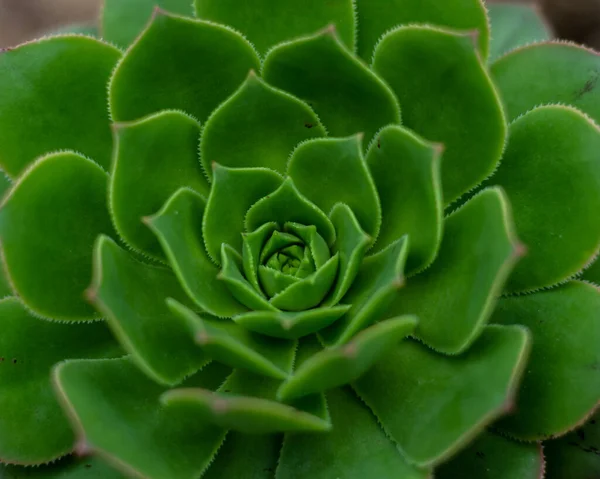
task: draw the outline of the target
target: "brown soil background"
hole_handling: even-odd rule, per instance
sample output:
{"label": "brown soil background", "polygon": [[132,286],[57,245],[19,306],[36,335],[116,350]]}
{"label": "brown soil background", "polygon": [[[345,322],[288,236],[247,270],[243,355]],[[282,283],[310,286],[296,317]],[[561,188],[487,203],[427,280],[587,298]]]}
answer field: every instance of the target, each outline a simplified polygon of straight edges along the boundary
{"label": "brown soil background", "polygon": [[[93,23],[97,15],[101,0],[0,0],[0,47],[10,46],[34,38],[63,25],[74,23]],[[600,0],[537,0],[541,9],[559,37],[573,40],[600,49]],[[529,0],[507,0],[514,2],[525,2]]]}

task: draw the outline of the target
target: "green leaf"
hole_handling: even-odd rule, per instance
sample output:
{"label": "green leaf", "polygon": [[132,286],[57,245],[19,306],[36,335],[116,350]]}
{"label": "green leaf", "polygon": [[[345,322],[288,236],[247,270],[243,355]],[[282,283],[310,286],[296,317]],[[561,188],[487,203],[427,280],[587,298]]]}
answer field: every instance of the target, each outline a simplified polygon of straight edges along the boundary
{"label": "green leaf", "polygon": [[377,321],[382,319],[398,291],[404,284],[403,272],[408,249],[408,237],[403,237],[380,252],[365,259],[359,268],[358,273],[346,295],[341,300],[351,306],[347,313],[338,321],[331,326],[319,332],[321,339],[328,345],[338,345],[348,342],[352,336]]}
{"label": "green leaf", "polygon": [[183,305],[174,300],[168,299],[167,303],[172,312],[182,318],[187,324],[194,337],[196,342],[207,356],[231,367],[244,369],[278,379],[285,379],[290,372],[295,352],[296,344],[291,341],[276,340],[249,331],[230,320],[223,320],[201,317]]}
{"label": "green leaf", "polygon": [[436,479],[456,479],[461,477],[483,479],[539,479],[544,477],[544,455],[541,444],[528,444],[517,442],[489,432],[484,432],[465,449],[455,456],[449,461],[436,470]]}
{"label": "green leaf", "polygon": [[450,354],[461,353],[476,339],[493,311],[496,299],[501,294],[504,283],[518,257],[519,250],[514,234],[509,204],[501,188],[492,188],[483,191],[446,219],[444,236],[437,259],[431,267],[409,280],[405,288],[396,295],[389,311],[389,315],[415,314],[419,319],[416,335],[435,350]]}
{"label": "green leaf", "polygon": [[263,290],[268,297],[273,297],[280,293],[292,285],[297,283],[301,280],[294,276],[290,276],[289,274],[283,273],[270,267],[261,265],[258,270],[258,278]]}
{"label": "green leaf", "polygon": [[315,354],[299,366],[294,373],[279,388],[277,393],[278,399],[284,401],[344,385],[357,379],[385,354],[397,345],[399,341],[413,331],[417,323],[416,318],[407,316],[384,321],[364,330],[353,338],[349,343],[322,351]]}
{"label": "green leaf", "polygon": [[292,284],[282,291],[270,299],[270,303],[277,308],[286,311],[302,311],[317,307],[327,295],[334,284],[335,279],[338,273],[339,255],[336,254],[314,273]]}
{"label": "green leaf", "polygon": [[[159,397],[166,390],[145,376],[129,358],[112,360],[68,361],[57,366],[54,371],[54,381],[65,408],[69,412],[79,439],[79,448],[86,452],[94,452],[106,458],[128,476],[138,476],[154,479],[174,478],[181,479],[197,479],[209,464],[223,440],[225,431],[163,406],[159,403]],[[189,387],[216,387],[225,377],[223,370],[211,364],[183,384]]]}
{"label": "green leaf", "polygon": [[274,170],[284,175],[290,152],[301,142],[312,138],[325,136],[326,132],[315,113],[303,102],[285,92],[275,89],[268,85],[251,71],[243,85],[213,113],[205,125],[200,145],[200,154],[205,171],[212,175],[211,163],[216,162],[228,167],[262,167]]}
{"label": "green leaf", "polygon": [[290,434],[285,436],[276,474],[276,479],[296,479],[300,477],[309,477],[313,479],[330,479],[334,478],[353,479],[375,478],[380,479],[425,479],[431,476],[428,471],[420,470],[408,464],[393,442],[388,438],[368,409],[347,389],[334,389],[327,394],[328,406],[334,426],[331,432],[323,435],[307,434]]}
{"label": "green leaf", "polygon": [[324,304],[329,306],[337,304],[345,295],[355,279],[363,260],[366,249],[370,245],[372,240],[361,228],[352,210],[345,204],[337,203],[330,214],[330,218],[335,228],[337,238],[334,249],[339,256],[339,263],[338,274],[334,288],[326,299]]}
{"label": "green leaf", "polygon": [[228,168],[215,163],[212,168],[213,172],[213,183],[204,214],[202,232],[207,251],[210,257],[218,264],[221,250],[221,245],[225,243],[231,246],[238,251],[242,251],[242,234],[244,230],[244,221],[250,207],[258,201],[278,189],[282,183],[282,177],[274,171],[266,168]]}
{"label": "green leaf", "polygon": [[344,315],[350,308],[350,306],[344,305],[339,305],[329,308],[319,308],[298,312],[264,311],[254,311],[233,317],[234,321],[249,330],[269,336],[286,339],[296,339],[310,334],[320,330],[330,325]]}
{"label": "green leaf", "polygon": [[98,358],[116,356],[122,353],[104,324],[100,322],[89,324],[62,324],[33,317],[16,298],[6,298],[0,301],[0,382],[0,411],[0,458],[1,462],[28,465],[47,463],[72,451],[74,439],[71,428],[52,391],[49,381],[50,370],[57,362],[70,358]]}
{"label": "green leaf", "polygon": [[69,35],[41,39],[0,53],[0,143],[3,149],[0,164],[6,173],[15,178],[38,157],[52,151],[70,149],[91,157],[107,170],[110,165],[112,150],[112,138],[106,104],[106,85],[113,69],[120,56],[119,50],[98,40],[82,36]]}
{"label": "green leaf", "polygon": [[266,223],[275,222],[281,225],[288,223],[297,223],[308,226],[315,226],[317,231],[329,245],[333,245],[335,238],[335,230],[330,220],[321,210],[298,191],[291,178],[287,178],[275,192],[256,202],[248,211],[245,218],[245,227],[247,232],[251,232]]}
{"label": "green leaf", "polygon": [[405,341],[357,381],[355,388],[363,400],[372,408],[388,435],[392,437],[411,461],[423,466],[437,464],[450,457],[495,418],[504,412],[512,399],[528,354],[529,336],[527,330],[521,327],[488,326],[470,349],[460,356],[449,357],[441,355],[415,341]]}
{"label": "green leaf", "polygon": [[518,47],[540,41],[549,40],[551,36],[548,25],[543,20],[541,14],[538,10],[537,6],[526,4],[493,3],[487,6],[489,13],[492,33],[491,37],[490,54],[489,61],[494,61],[506,53]]}
{"label": "green leaf", "polygon": [[99,234],[114,234],[106,203],[107,175],[97,164],[75,153],[63,152],[51,154],[37,161],[15,184],[4,200],[0,210],[0,237],[2,244],[4,264],[12,286],[29,309],[41,316],[60,320],[73,321],[87,320],[98,317],[98,313],[86,302],[83,294],[89,283],[92,272],[92,252],[94,241]]}
{"label": "green leaf", "polygon": [[[595,51],[573,44],[561,42],[546,42],[517,49],[499,59],[491,65],[491,75],[501,95],[509,122],[537,106],[552,103],[560,103],[574,106],[592,117],[596,122],[600,122],[600,89],[597,88],[600,77],[600,58]],[[544,72],[545,81],[540,81],[539,72]]]}
{"label": "green leaf", "polygon": [[402,105],[404,125],[426,138],[445,145],[444,164],[442,171],[443,198],[448,205],[490,175],[497,166],[503,151],[506,134],[506,125],[500,101],[474,44],[472,34],[451,32],[423,26],[399,27],[385,35],[378,44],[374,55],[373,70],[387,81]]}
{"label": "green leaf", "polygon": [[202,238],[202,220],[205,209],[205,200],[198,193],[185,189],[180,189],[169,199],[160,212],[154,216],[146,219],[147,224],[157,236],[174,271],[181,285],[190,298],[204,311],[219,317],[228,317],[248,310],[232,297],[228,287],[217,278],[219,271],[207,255]]}
{"label": "green leaf", "polygon": [[331,257],[331,252],[322,236],[317,231],[317,227],[309,224],[305,225],[291,222],[284,223],[284,230],[298,236],[308,247],[316,268],[321,268]]}
{"label": "green leaf", "polygon": [[27,478],[36,479],[125,479],[125,477],[114,469],[107,465],[102,459],[95,457],[89,457],[76,458],[70,455],[69,457],[48,465],[35,467],[23,467],[7,465],[0,465],[0,476],[4,479],[23,479]]}
{"label": "green leaf", "polygon": [[396,98],[387,86],[343,45],[336,32],[335,27],[331,26],[324,31],[277,46],[268,53],[263,64],[263,76],[268,83],[291,93],[308,103],[319,116],[331,136],[343,137],[353,135],[360,132],[364,133],[366,141],[370,140],[380,128],[390,123],[400,123],[400,111]]}
{"label": "green leaf", "polygon": [[153,11],[159,7],[183,15],[191,16],[193,13],[190,0],[104,0],[101,15],[101,29],[103,38],[121,47],[126,47],[133,42],[143,30],[151,18]]}
{"label": "green leaf", "polygon": [[600,261],[598,256],[596,256],[591,264],[587,265],[585,270],[581,276],[581,279],[592,282],[599,286],[600,286]]}
{"label": "green leaf", "polygon": [[513,292],[529,291],[553,285],[578,273],[597,255],[600,244],[600,224],[597,220],[600,207],[600,129],[577,110],[563,106],[546,106],[534,110],[512,123],[510,129],[510,140],[501,164],[491,182],[500,185],[505,189],[513,207],[516,228],[529,251],[516,267],[507,284],[507,290]]}
{"label": "green leaf", "polygon": [[179,187],[189,187],[206,196],[209,192],[209,186],[203,174],[197,155],[197,146],[200,135],[200,128],[197,122],[181,112],[165,111],[136,122],[115,125],[115,152],[112,166],[109,196],[112,216],[117,230],[122,238],[134,249],[159,260],[165,257],[157,239],[142,221],[142,217],[155,213]]}
{"label": "green leaf", "polygon": [[109,89],[109,104],[114,121],[131,121],[165,109],[176,109],[185,111],[203,123],[215,108],[236,90],[251,69],[259,69],[260,61],[252,46],[239,34],[224,26],[171,15],[156,9],[150,24],[127,52],[119,63],[112,77]]}
{"label": "green leaf", "polygon": [[432,263],[437,253],[441,240],[443,224],[443,206],[441,193],[440,166],[440,156],[444,147],[426,142],[410,131],[396,126],[388,126],[378,133],[367,154],[366,160],[380,198],[382,217],[381,229],[373,251],[380,251],[396,240],[408,233],[411,245],[407,260],[407,272],[413,273],[424,269]]}
{"label": "green leaf", "polygon": [[580,282],[571,282],[557,289],[523,296],[504,298],[499,303],[491,320],[503,324],[522,324],[532,332],[532,351],[515,406],[515,412],[501,421],[498,427],[511,436],[526,440],[540,440],[563,434],[584,422],[600,401],[600,348],[600,322],[597,317],[600,306],[600,291],[595,286]]}
{"label": "green leaf", "polygon": [[545,479],[571,479],[577,477],[594,479],[600,475],[600,413],[596,413],[584,426],[558,440],[552,440],[544,443],[544,450],[547,460]]}
{"label": "green leaf", "polygon": [[118,339],[144,373],[159,383],[169,385],[177,384],[206,363],[206,359],[194,341],[186,326],[173,315],[165,303],[166,298],[171,297],[183,302],[187,301],[175,277],[170,270],[138,262],[129,254],[105,236],[101,236],[96,243],[94,250],[94,276],[93,283],[88,292],[89,299],[107,318],[109,325]]}
{"label": "green leaf", "polygon": [[312,33],[329,24],[335,24],[339,32],[341,41],[350,49],[354,49],[356,34],[354,4],[353,0],[341,0],[333,2],[324,2],[320,0],[312,0],[277,2],[270,0],[254,0],[249,3],[236,0],[194,0],[196,15],[200,18],[232,26],[247,36],[263,56],[272,47],[284,41]]}
{"label": "green leaf", "polygon": [[381,223],[381,209],[376,188],[362,154],[362,135],[356,135],[348,138],[320,139],[304,142],[293,152],[288,164],[287,173],[293,180],[298,190],[323,211],[329,213],[338,202],[347,204],[356,216],[363,230],[373,238],[377,237]]}
{"label": "green leaf", "polygon": [[358,30],[358,53],[367,63],[371,60],[374,48],[383,35],[391,29],[399,25],[419,24],[428,24],[462,30],[474,30],[478,32],[477,44],[483,58],[487,58],[489,45],[489,31],[485,5],[481,0],[445,0],[441,2],[437,0],[355,0],[357,12]]}
{"label": "green leaf", "polygon": [[258,280],[258,269],[260,262],[261,252],[270,235],[277,231],[276,228],[279,226],[275,223],[267,223],[250,233],[242,234],[243,240],[242,254],[243,264],[243,269],[246,280],[254,287],[257,292],[262,293]]}

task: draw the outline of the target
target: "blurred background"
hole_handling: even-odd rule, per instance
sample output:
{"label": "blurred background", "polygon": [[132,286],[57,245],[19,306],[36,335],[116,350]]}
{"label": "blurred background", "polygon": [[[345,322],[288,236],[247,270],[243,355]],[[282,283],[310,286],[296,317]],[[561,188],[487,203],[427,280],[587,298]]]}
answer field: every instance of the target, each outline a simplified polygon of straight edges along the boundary
{"label": "blurred background", "polygon": [[[0,0],[0,48],[14,45],[39,36],[65,25],[75,23],[80,24],[93,23],[97,15],[102,0]],[[545,16],[558,37],[569,39],[600,49],[600,0],[537,0],[538,6]],[[526,2],[536,4],[535,0],[508,0],[513,3]]]}

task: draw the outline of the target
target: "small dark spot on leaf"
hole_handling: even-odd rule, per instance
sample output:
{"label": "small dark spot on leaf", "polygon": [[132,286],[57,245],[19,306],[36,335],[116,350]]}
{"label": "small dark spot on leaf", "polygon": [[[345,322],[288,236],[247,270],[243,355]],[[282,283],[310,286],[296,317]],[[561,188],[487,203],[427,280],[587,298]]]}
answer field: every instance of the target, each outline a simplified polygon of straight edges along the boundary
{"label": "small dark spot on leaf", "polygon": [[381,146],[380,138],[378,138],[377,146],[380,150]]}
{"label": "small dark spot on leaf", "polygon": [[226,393],[230,393],[232,391],[228,389],[223,391]]}
{"label": "small dark spot on leaf", "polygon": [[314,125],[312,123],[306,122],[304,125],[305,127],[309,129],[313,128]]}
{"label": "small dark spot on leaf", "polygon": [[596,420],[591,420],[590,423],[591,424],[593,425],[596,424]]}
{"label": "small dark spot on leaf", "polygon": [[577,92],[575,96],[575,100],[581,99],[584,95],[593,91],[597,85],[598,81],[600,77],[600,72],[596,71],[591,78],[587,80],[583,88]]}
{"label": "small dark spot on leaf", "polygon": [[263,471],[270,472],[275,472],[273,468],[264,468]]}
{"label": "small dark spot on leaf", "polygon": [[86,463],[85,468],[90,468],[93,466],[91,464],[87,464]]}
{"label": "small dark spot on leaf", "polygon": [[585,440],[585,434],[583,430],[581,429],[580,429],[576,431],[576,432],[579,438],[583,441]]}
{"label": "small dark spot on leaf", "polygon": [[485,454],[483,452],[479,451],[477,453],[476,451],[476,456],[482,459],[486,458],[485,457]]}
{"label": "small dark spot on leaf", "polygon": [[5,358],[4,357],[0,357],[0,362],[4,362],[5,360]]}
{"label": "small dark spot on leaf", "polygon": [[12,359],[13,364],[16,364],[17,363],[17,359],[15,358]]}

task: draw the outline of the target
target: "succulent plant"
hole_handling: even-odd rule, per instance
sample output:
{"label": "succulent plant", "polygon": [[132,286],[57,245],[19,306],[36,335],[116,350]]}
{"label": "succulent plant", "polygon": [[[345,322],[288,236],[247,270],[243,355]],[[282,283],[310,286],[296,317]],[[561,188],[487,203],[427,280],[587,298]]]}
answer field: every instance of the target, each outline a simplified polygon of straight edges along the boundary
{"label": "succulent plant", "polygon": [[600,56],[580,46],[550,40],[510,49],[547,32],[513,31],[516,10],[493,10],[495,60],[489,63],[490,31],[487,10],[479,0],[390,0],[280,1],[188,0],[153,1],[105,0],[100,38],[61,33],[0,53],[0,164],[6,174],[0,220],[3,272],[0,307],[0,458],[3,477],[196,479],[200,478],[420,479],[424,478],[591,479],[600,474],[594,413],[600,398],[600,266],[594,262],[600,247],[600,92]]}

